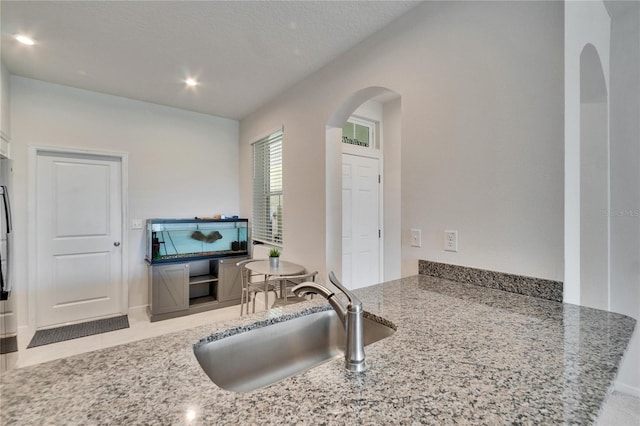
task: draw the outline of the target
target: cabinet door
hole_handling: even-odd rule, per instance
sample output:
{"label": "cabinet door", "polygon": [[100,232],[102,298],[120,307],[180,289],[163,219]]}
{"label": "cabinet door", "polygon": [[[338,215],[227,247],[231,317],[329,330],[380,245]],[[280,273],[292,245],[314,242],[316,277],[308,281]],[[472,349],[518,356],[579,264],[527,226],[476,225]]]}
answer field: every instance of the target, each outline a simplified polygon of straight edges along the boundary
{"label": "cabinet door", "polygon": [[223,302],[241,298],[242,290],[241,268],[235,265],[237,262],[247,258],[234,258],[230,259],[221,259],[219,262],[218,279],[219,277],[218,286],[218,301]]}
{"label": "cabinet door", "polygon": [[185,310],[189,309],[189,264],[182,263],[176,264],[152,266],[152,315]]}

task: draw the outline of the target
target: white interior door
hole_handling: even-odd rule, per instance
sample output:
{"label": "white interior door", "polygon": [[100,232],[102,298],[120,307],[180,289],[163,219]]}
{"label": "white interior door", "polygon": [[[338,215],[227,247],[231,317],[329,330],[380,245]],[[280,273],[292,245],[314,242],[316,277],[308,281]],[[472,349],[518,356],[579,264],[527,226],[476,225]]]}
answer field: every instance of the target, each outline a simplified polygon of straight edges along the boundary
{"label": "white interior door", "polygon": [[353,289],[380,283],[380,257],[379,184],[379,159],[348,154],[342,154],[342,258],[342,281],[348,288]]}
{"label": "white interior door", "polygon": [[36,327],[40,328],[65,323],[76,322],[119,314],[122,310],[121,306],[122,264],[122,225],[121,158],[53,152],[38,152],[37,163],[36,196],[37,256]]}

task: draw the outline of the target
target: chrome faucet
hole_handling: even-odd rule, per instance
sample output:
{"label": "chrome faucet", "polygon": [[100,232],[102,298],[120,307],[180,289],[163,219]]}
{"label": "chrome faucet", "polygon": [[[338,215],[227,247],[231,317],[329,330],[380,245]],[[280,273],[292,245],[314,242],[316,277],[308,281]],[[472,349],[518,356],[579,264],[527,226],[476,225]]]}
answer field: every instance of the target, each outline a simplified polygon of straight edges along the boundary
{"label": "chrome faucet", "polygon": [[335,276],[333,272],[330,272],[329,277],[330,281],[346,296],[348,301],[346,306],[335,297],[335,293],[320,284],[309,282],[302,283],[292,288],[292,291],[298,296],[314,293],[319,294],[325,298],[335,310],[345,329],[345,367],[352,372],[360,372],[364,371],[366,367],[365,360],[363,326],[363,311],[361,301],[350,291],[343,286]]}

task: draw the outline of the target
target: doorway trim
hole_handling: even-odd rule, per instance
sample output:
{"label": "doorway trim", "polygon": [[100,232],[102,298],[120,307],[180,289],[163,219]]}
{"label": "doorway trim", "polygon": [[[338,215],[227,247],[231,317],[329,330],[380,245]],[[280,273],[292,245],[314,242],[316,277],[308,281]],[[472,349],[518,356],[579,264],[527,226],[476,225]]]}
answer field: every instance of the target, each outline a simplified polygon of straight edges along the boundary
{"label": "doorway trim", "polygon": [[128,249],[129,242],[128,233],[128,153],[118,151],[92,150],[69,147],[39,145],[29,144],[28,149],[27,165],[28,173],[27,204],[27,285],[28,329],[35,331],[36,327],[36,314],[37,304],[34,291],[37,287],[36,282],[37,238],[36,197],[37,159],[40,152],[47,152],[65,155],[71,154],[110,157],[119,159],[121,163],[120,179],[121,183],[121,204],[122,240],[121,258],[122,277],[120,301],[120,314],[128,315],[128,297],[129,285],[128,274],[129,270],[128,261],[129,254]]}

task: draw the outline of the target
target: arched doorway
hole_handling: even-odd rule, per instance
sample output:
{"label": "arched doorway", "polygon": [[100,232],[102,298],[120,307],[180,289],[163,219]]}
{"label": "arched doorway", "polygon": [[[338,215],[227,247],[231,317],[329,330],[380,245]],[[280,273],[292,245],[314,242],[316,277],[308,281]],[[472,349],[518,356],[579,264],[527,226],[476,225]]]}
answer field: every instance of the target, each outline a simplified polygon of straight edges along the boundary
{"label": "arched doorway", "polygon": [[[392,90],[381,87],[369,87],[356,92],[344,100],[334,111],[327,121],[326,132],[326,209],[327,216],[326,239],[326,248],[327,270],[334,270],[348,287],[354,288],[353,283],[361,282],[357,286],[370,284],[400,277],[401,242],[400,237],[400,176],[399,172],[389,179],[384,179],[385,171],[390,170],[400,171],[400,95]],[[382,116],[380,130],[380,136],[383,141],[380,147],[380,185],[382,200],[378,218],[380,226],[374,230],[380,245],[378,265],[371,265],[371,259],[363,252],[359,261],[353,253],[349,256],[343,256],[343,245],[346,241],[344,231],[349,227],[345,225],[346,216],[343,212],[347,206],[343,202],[343,175],[345,168],[342,138],[342,127],[358,108],[370,101],[379,102],[382,106]],[[367,278],[363,280],[354,277],[354,271],[366,269],[357,262],[367,263]],[[379,272],[372,278],[371,269]],[[351,263],[343,268],[345,262],[356,262],[355,266]]]}
{"label": "arched doorway", "polygon": [[609,152],[608,95],[602,65],[596,48],[591,44],[587,44],[582,51],[580,57],[580,305],[609,310],[609,220],[610,216],[609,205]]}

